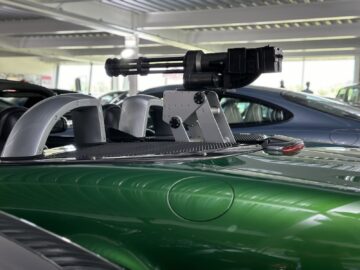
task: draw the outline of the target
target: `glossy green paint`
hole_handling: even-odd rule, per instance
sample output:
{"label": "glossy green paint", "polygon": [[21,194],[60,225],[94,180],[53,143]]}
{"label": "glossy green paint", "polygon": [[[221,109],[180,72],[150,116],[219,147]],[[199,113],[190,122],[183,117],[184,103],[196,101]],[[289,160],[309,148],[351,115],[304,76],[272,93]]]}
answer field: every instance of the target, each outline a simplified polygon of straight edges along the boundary
{"label": "glossy green paint", "polygon": [[[339,165],[345,163],[343,154],[333,155],[332,168],[323,168],[330,157],[328,153],[319,153],[315,157],[306,152],[298,157],[267,157],[261,154],[248,155],[211,160],[130,165],[109,164],[73,165],[0,166],[0,209],[29,220],[47,229],[64,236],[113,261],[134,270],[157,269],[227,269],[287,269],[360,269],[360,195],[355,191],[360,189],[356,181],[346,184],[347,190],[340,186],[346,182],[341,178],[345,175],[355,178],[360,176],[359,172],[341,169]],[[359,157],[353,157],[345,164],[359,167]],[[299,175],[296,168],[304,174]]]}
{"label": "glossy green paint", "polygon": [[218,179],[212,178],[207,179],[205,185],[203,177],[195,176],[180,180],[171,187],[168,194],[168,199],[169,205],[173,212],[183,218],[192,221],[209,221],[218,218],[229,210],[232,205],[235,195],[232,186],[226,182]]}

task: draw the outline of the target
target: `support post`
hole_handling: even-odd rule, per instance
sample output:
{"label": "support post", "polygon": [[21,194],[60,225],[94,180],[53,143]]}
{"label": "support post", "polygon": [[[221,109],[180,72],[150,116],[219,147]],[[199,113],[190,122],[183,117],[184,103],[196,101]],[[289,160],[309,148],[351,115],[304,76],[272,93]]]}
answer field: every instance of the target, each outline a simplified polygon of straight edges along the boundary
{"label": "support post", "polygon": [[[122,58],[137,58],[139,53],[139,46],[138,48],[139,42],[139,38],[135,35],[131,36],[129,36],[125,37],[125,48],[122,52]],[[128,76],[129,84],[129,96],[137,95],[138,91],[138,76],[136,75],[130,75]],[[129,53],[129,55],[126,54]]]}
{"label": "support post", "polygon": [[119,91],[119,77],[112,77],[111,80],[111,91]]}
{"label": "support post", "polygon": [[55,83],[54,87],[57,88],[59,88],[59,83],[60,67],[60,63],[58,63],[56,64],[55,77]]}
{"label": "support post", "polygon": [[91,95],[91,89],[93,82],[93,63],[90,63],[89,77],[88,90],[88,95]]}
{"label": "support post", "polygon": [[360,82],[360,55],[356,55],[354,58],[355,61],[354,62],[355,67],[354,68],[354,76],[353,81],[355,84]]}

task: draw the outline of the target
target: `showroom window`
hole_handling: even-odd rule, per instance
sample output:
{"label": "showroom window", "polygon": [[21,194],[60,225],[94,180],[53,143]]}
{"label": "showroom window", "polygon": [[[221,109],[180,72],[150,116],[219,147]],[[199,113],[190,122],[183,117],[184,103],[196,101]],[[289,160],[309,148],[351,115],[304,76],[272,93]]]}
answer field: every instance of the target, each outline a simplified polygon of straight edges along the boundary
{"label": "showroom window", "polygon": [[275,123],[283,121],[289,119],[289,115],[290,114],[279,108],[276,108],[250,100],[244,99],[241,100],[233,98],[223,98],[221,101],[221,105],[224,111],[225,116],[230,124],[253,125],[260,124]]}
{"label": "showroom window", "polygon": [[350,87],[349,89],[348,87],[347,96],[347,102],[354,104],[359,104],[360,102],[360,93],[359,88],[355,87]]}
{"label": "showroom window", "polygon": [[[111,78],[106,75],[103,65],[97,65],[73,64],[62,64],[59,68],[59,73],[58,84],[57,88],[67,90],[71,90],[76,91],[80,87],[80,92],[93,95],[93,96],[97,97],[109,92],[112,91]],[[119,89],[123,88],[124,81],[124,77],[117,77]]]}
{"label": "showroom window", "polygon": [[326,59],[322,58],[316,59],[307,59],[304,63],[304,85],[306,82],[310,82],[310,89],[316,94],[321,96],[330,97],[335,97],[339,89],[345,86],[353,84],[354,77],[354,73],[355,61],[354,57],[350,57],[346,58],[342,58]]}
{"label": "showroom window", "polygon": [[[92,96],[98,97],[107,93],[111,91],[112,90],[111,79],[105,72],[104,67],[103,65],[93,65],[92,68],[92,73],[90,87],[90,92]],[[122,86],[124,78],[122,76],[117,78],[115,78],[119,80],[119,85]]]}
{"label": "showroom window", "polygon": [[151,75],[143,76],[139,76],[138,79],[138,85],[139,91],[143,91],[154,87],[169,85],[176,85],[183,84],[183,78],[182,74],[149,74]]}
{"label": "showroom window", "polygon": [[339,91],[336,97],[336,98],[343,101],[346,101],[346,96],[347,88],[344,88],[340,90]]}
{"label": "showroom window", "polygon": [[90,68],[90,65],[65,64],[61,64],[59,68],[59,75],[57,88],[67,90],[71,90],[75,91],[77,90],[76,81],[80,82],[81,91],[80,92],[84,93],[88,93],[89,91]]}
{"label": "showroom window", "polygon": [[261,75],[253,84],[254,85],[279,88],[280,86],[280,82],[283,81],[286,89],[297,90],[302,90],[302,77],[301,75],[303,71],[303,65],[302,61],[295,60],[293,61],[284,61],[283,64],[282,72],[278,73],[266,73]]}
{"label": "showroom window", "polygon": [[284,82],[285,89],[297,91],[303,91],[306,87],[306,83],[310,82],[310,90],[314,92],[317,95],[329,97],[335,97],[337,94],[339,89],[343,87],[354,83],[354,76],[355,58],[351,56],[347,57],[328,58],[304,58],[288,60],[283,62],[283,69],[281,73],[271,73],[263,74],[252,84],[255,85],[280,88],[280,81]]}

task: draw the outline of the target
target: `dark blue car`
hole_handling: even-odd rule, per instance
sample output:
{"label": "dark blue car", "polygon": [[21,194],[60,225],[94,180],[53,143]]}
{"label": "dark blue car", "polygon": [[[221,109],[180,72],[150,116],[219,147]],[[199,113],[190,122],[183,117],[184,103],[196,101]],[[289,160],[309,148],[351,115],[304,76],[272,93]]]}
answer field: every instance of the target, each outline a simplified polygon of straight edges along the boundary
{"label": "dark blue car", "polygon": [[[278,89],[254,86],[248,86],[243,88],[229,90],[220,97],[222,106],[225,113],[234,133],[256,133],[284,135],[303,139],[307,146],[318,145],[360,146],[360,110],[343,103],[309,94],[287,91],[283,89]],[[149,89],[142,93],[162,97],[164,91],[182,87],[179,85],[172,85],[170,86],[160,87]]]}

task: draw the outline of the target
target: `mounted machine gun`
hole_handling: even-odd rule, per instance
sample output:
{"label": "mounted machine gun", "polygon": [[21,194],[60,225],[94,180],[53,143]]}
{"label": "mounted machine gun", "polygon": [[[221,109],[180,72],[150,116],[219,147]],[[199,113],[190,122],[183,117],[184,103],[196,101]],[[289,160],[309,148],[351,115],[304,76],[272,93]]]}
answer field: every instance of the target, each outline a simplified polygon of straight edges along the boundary
{"label": "mounted machine gun", "polygon": [[222,53],[204,53],[200,51],[188,51],[184,57],[172,57],[152,58],[140,57],[136,59],[107,59],[105,66],[106,71],[109,76],[146,75],[150,74],[183,73],[184,88],[179,91],[164,91],[163,120],[170,125],[175,140],[189,142],[194,141],[217,142],[223,143],[227,142],[234,143],[235,140],[219,102],[217,94],[233,88],[238,88],[248,85],[258,78],[262,73],[281,72],[283,55],[280,48],[267,46],[265,47],[248,49],[244,48],[234,48]]}

